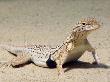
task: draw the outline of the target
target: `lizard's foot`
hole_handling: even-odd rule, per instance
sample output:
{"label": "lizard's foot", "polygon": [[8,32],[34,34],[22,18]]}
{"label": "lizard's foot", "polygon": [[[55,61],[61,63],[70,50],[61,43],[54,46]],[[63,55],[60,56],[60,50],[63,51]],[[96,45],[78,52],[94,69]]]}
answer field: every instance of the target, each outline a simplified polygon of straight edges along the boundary
{"label": "lizard's foot", "polygon": [[61,81],[65,82],[65,79],[66,77],[63,70],[58,73],[58,78],[57,82],[61,82]]}
{"label": "lizard's foot", "polygon": [[95,61],[91,64],[98,65],[100,65],[100,62],[99,61]]}
{"label": "lizard's foot", "polygon": [[64,75],[64,72],[62,68],[58,73],[58,76],[60,76]]}
{"label": "lizard's foot", "polygon": [[0,68],[3,67],[3,68],[10,67],[11,66],[11,62],[7,61],[0,61]]}

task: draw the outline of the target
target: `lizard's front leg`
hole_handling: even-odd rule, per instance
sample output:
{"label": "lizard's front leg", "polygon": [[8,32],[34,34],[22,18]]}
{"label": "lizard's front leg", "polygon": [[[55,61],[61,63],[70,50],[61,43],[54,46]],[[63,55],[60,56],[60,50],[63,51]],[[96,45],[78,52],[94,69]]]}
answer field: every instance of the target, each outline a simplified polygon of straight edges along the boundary
{"label": "lizard's front leg", "polygon": [[58,59],[56,60],[57,66],[58,75],[60,75],[64,74],[64,72],[62,66],[64,64],[62,64],[60,59]]}
{"label": "lizard's front leg", "polygon": [[92,52],[93,57],[95,61],[92,63],[97,64],[98,64],[99,66],[100,62],[99,58],[95,50],[91,45],[87,39],[86,41],[87,46],[88,44],[88,49],[86,49],[90,52]]}
{"label": "lizard's front leg", "polygon": [[0,61],[1,65],[0,67],[2,67],[4,65],[9,67],[10,66],[15,66],[23,64],[29,61],[30,60],[30,56],[29,58],[28,54],[24,53],[19,53],[21,54],[17,54],[17,57],[15,57],[10,61],[4,61],[6,62],[2,61],[4,62]]}
{"label": "lizard's front leg", "polygon": [[57,67],[58,75],[63,75],[64,74],[63,67],[62,68],[66,55],[67,57],[67,53],[61,52],[60,54],[59,52],[59,56],[56,58],[55,62],[56,60]]}
{"label": "lizard's front leg", "polygon": [[100,60],[94,48],[93,49],[92,47],[87,50],[90,52],[92,52],[93,57],[95,61],[94,60],[93,64],[98,64],[99,65],[100,64]]}

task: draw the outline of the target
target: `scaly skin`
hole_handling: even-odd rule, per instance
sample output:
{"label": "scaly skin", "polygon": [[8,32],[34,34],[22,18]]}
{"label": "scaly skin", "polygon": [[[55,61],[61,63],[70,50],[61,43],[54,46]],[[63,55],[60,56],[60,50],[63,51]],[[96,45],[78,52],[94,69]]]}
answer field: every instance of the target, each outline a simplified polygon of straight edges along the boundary
{"label": "scaly skin", "polygon": [[84,19],[79,22],[75,27],[75,29],[74,27],[71,34],[68,38],[67,36],[67,40],[65,41],[65,45],[64,45],[54,54],[53,55],[53,60],[56,61],[57,65],[58,74],[60,75],[64,73],[63,72],[62,65],[67,62],[71,61],[75,61],[79,59],[83,54],[86,50],[87,51],[92,52],[93,58],[94,56],[95,62],[93,63],[99,64],[100,62],[98,57],[95,51],[95,50],[91,45],[87,39],[88,34],[89,34],[93,31],[99,28],[100,28],[101,25],[99,23],[95,18],[86,18],[88,19]]}
{"label": "scaly skin", "polygon": [[10,65],[14,66],[26,63],[26,62],[31,61],[35,63],[36,65],[44,67],[48,67],[55,66],[56,64],[58,72],[59,75],[63,74],[63,72],[62,65],[67,62],[71,61],[75,61],[79,59],[83,54],[86,51],[92,52],[92,54],[95,60],[95,63],[99,64],[100,62],[98,57],[96,53],[94,48],[91,45],[87,39],[88,34],[89,34],[93,31],[101,27],[100,26],[100,25],[98,21],[94,18],[86,18],[88,19],[84,19],[79,22],[73,29],[70,35],[65,41],[62,45],[56,47],[52,47],[44,45],[37,45],[29,47],[30,46],[22,47],[12,46],[4,45],[0,45],[1,47],[14,54],[17,55],[15,58],[10,61]]}

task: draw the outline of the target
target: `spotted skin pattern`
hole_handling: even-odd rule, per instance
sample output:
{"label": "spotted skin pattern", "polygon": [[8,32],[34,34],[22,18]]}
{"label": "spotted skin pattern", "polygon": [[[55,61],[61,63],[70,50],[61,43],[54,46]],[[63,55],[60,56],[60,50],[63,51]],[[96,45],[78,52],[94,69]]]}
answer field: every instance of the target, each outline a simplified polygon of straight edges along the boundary
{"label": "spotted skin pattern", "polygon": [[[49,67],[48,63],[46,63],[48,60],[51,54],[52,54],[58,50],[59,48],[59,46],[55,46],[43,45],[39,45],[25,46],[26,47],[22,46],[23,47],[19,46],[5,45],[0,45],[2,48],[15,55],[17,56],[15,58],[11,60],[11,65],[14,66],[15,66],[26,63],[29,61],[33,62],[34,64],[40,66],[45,67]],[[50,63],[52,61],[50,57]]]}
{"label": "spotted skin pattern", "polygon": [[54,47],[43,45],[37,45],[32,48],[32,47],[26,49],[26,50],[30,55],[31,53],[31,60],[37,65],[44,67],[48,67],[47,63],[46,63],[50,56],[51,55],[57,50],[58,50],[59,46]]}
{"label": "spotted skin pattern", "polygon": [[85,18],[87,19],[83,19],[77,23],[75,27],[73,29],[69,37],[67,37],[67,39],[62,47],[57,51],[56,55],[56,57],[54,53],[53,57],[55,61],[56,61],[57,65],[58,74],[61,75],[64,73],[62,66],[64,63],[71,61],[75,61],[79,59],[83,54],[86,50],[87,51],[91,52],[95,61],[92,63],[98,64],[99,66],[100,62],[99,58],[95,50],[91,45],[87,39],[87,37],[91,32],[96,30],[100,28],[101,26],[101,24],[94,18]]}
{"label": "spotted skin pattern", "polygon": [[30,46],[20,47],[14,46],[0,45],[0,47],[1,47],[10,52],[16,55],[18,55],[13,59],[11,60],[10,65],[15,66],[26,63],[26,62],[30,61],[39,66],[43,67],[47,67],[56,66],[58,71],[58,74],[61,75],[64,73],[62,66],[63,64],[68,62],[71,61],[75,61],[79,59],[83,54],[86,50],[87,51],[91,52],[95,61],[93,61],[97,64],[101,63],[100,62],[96,52],[95,51],[95,50],[91,45],[87,39],[88,34],[89,34],[93,31],[100,28],[101,26],[99,22],[94,18],[85,18],[87,19],[83,19],[79,22],[74,27],[72,31],[63,44],[60,45],[55,47],[44,45],[38,45]]}

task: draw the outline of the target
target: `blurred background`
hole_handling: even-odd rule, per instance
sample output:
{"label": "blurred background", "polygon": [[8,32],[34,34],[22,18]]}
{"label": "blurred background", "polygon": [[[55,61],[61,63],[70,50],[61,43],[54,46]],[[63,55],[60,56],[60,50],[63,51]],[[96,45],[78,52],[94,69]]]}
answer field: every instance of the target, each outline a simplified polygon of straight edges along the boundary
{"label": "blurred background", "polygon": [[[0,43],[3,44],[25,45],[41,44],[54,45],[58,45],[62,43],[66,38],[72,30],[73,27],[74,29],[74,26],[80,19],[90,17],[96,17],[102,24],[102,28],[99,29],[88,36],[88,39],[92,45],[96,50],[102,63],[110,65],[110,0],[0,0]],[[34,65],[35,64],[31,64],[18,68],[14,68],[10,67],[4,71],[0,68],[0,82],[57,82],[58,75],[57,74],[57,70],[55,69],[42,68]],[[61,82],[94,82],[98,81],[103,82],[110,82],[110,70],[108,69],[104,69],[103,67],[97,68],[97,66],[96,66],[89,64],[93,62],[93,58],[91,54],[87,52],[79,59],[85,62],[91,62],[89,63],[84,63],[84,65],[73,66],[69,66],[70,70],[65,72],[65,76],[64,80],[61,80]],[[0,60],[9,60],[13,58],[14,57],[7,52],[2,50],[0,50],[0,51]],[[66,69],[65,67],[64,70]]]}

